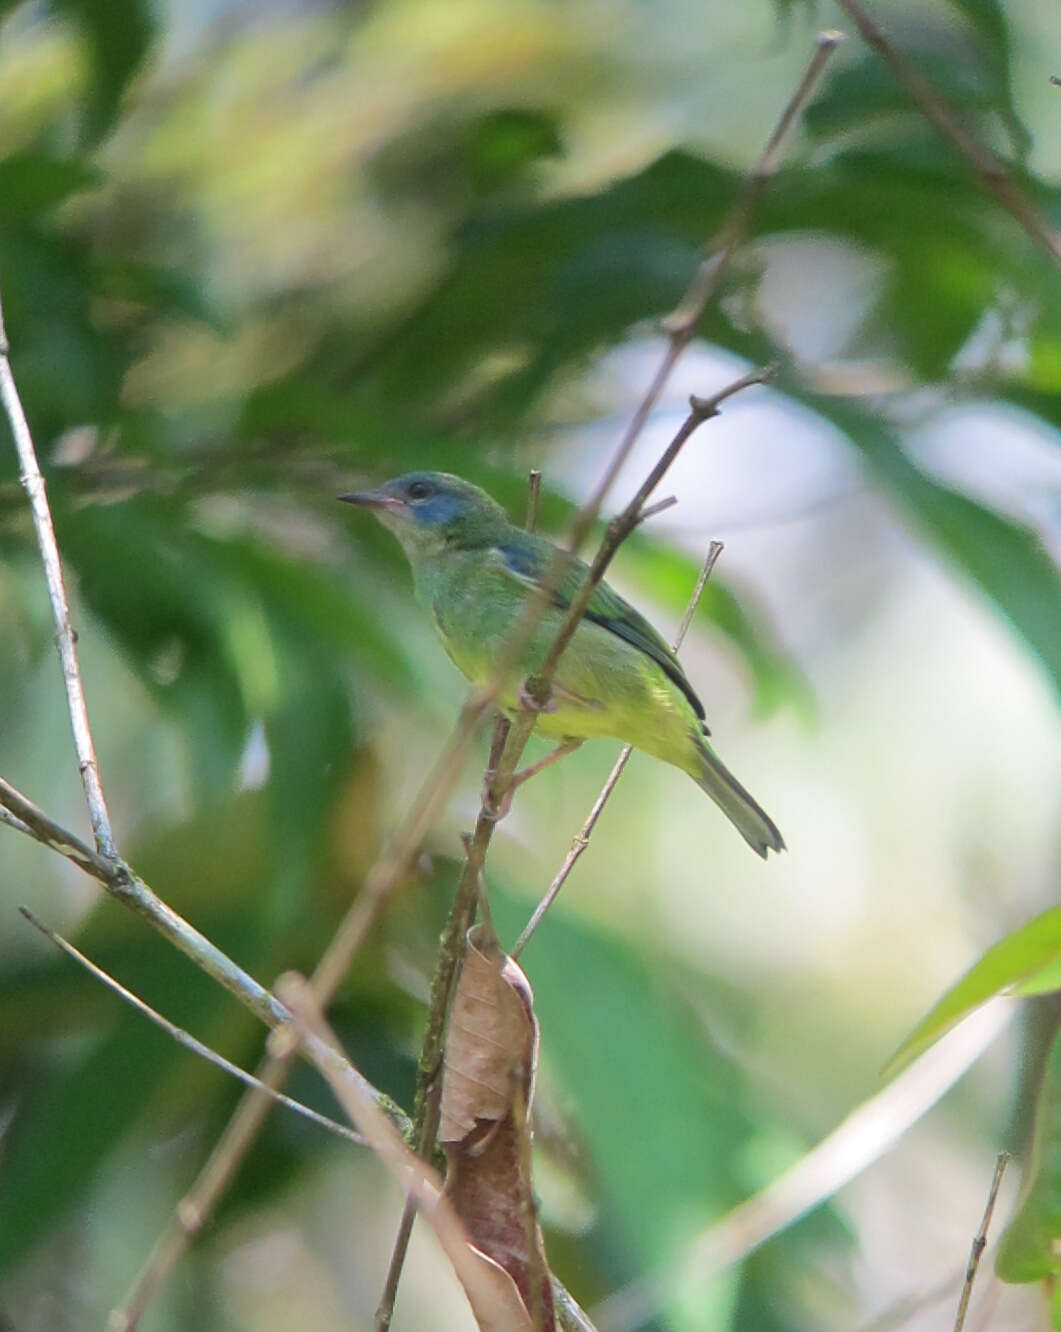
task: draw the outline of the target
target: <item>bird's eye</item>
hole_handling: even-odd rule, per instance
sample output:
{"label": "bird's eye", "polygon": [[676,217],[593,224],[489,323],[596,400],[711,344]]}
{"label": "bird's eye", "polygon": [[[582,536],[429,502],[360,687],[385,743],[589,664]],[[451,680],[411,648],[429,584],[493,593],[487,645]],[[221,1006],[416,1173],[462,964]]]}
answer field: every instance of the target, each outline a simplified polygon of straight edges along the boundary
{"label": "bird's eye", "polygon": [[409,498],[414,500],[423,499],[429,496],[432,492],[432,488],[429,483],[422,481],[413,481],[407,487],[407,494]]}

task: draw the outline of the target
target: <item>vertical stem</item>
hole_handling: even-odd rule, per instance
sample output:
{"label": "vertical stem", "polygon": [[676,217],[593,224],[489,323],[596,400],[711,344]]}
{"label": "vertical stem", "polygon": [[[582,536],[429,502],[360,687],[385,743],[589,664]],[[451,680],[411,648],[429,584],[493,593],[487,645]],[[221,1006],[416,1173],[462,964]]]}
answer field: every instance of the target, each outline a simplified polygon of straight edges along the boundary
{"label": "vertical stem", "polygon": [[10,366],[9,349],[0,305],[0,398],[10,423],[20,470],[20,481],[27,496],[46,578],[77,759],[97,849],[101,855],[114,860],[116,853],[109,816],[101,784],[75,645],[76,639],[71,623],[60,558],[45,488],[28,424]]}

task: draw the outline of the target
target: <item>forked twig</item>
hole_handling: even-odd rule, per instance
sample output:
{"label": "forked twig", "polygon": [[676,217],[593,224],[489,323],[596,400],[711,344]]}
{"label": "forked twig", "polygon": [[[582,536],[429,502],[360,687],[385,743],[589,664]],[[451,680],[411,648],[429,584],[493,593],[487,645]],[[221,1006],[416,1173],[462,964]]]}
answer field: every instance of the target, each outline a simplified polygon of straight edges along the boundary
{"label": "forked twig", "polygon": [[88,957],[61,935],[51,929],[25,906],[19,906],[20,914],[61,951],[85,969],[88,973],[152,1022],[181,1046],[248,1086],[262,1089],[271,1099],[332,1133],[357,1145],[364,1145],[360,1136],[344,1125],[298,1101],[266,1086],[259,1079],[217,1052],[165,1017]]}
{"label": "forked twig", "polygon": [[[465,869],[443,933],[429,997],[428,1016],[419,1061],[412,1147],[420,1157],[427,1157],[434,1145],[439,1126],[440,1100],[431,1094],[441,1063],[447,1010],[458,964],[462,955],[462,942],[475,911],[475,903],[471,901],[466,871],[472,855],[470,838],[464,838]],[[392,1250],[384,1285],[374,1318],[374,1332],[386,1332],[390,1325],[402,1270],[416,1217],[416,1202],[410,1196],[405,1202]],[[504,753],[511,725],[505,714],[499,713],[496,720],[487,765],[487,774],[495,773]],[[536,529],[540,504],[541,472],[534,468],[530,471],[525,527],[530,533]],[[481,877],[477,875],[472,886],[478,901],[481,887]],[[488,838],[492,830],[484,827],[480,830]],[[476,833],[484,822],[481,811]]]}
{"label": "forked twig", "polygon": [[[356,1127],[417,1207],[430,1217],[431,1224],[467,1294],[480,1326],[507,1332],[532,1332],[532,1324],[515,1283],[501,1264],[487,1259],[474,1247],[433,1166],[413,1154],[370,1098],[358,1095],[336,1082],[332,1088]],[[278,988],[296,1015],[293,1036],[306,1047],[307,1054],[326,1045],[339,1049],[316,1003],[312,986],[291,972],[278,980]],[[319,1071],[330,1080],[330,1070],[322,1064]],[[312,1046],[306,1042],[309,1036],[314,1038]]]}
{"label": "forked twig", "polygon": [[[537,929],[542,919],[555,900],[578,860],[587,848],[590,836],[632,753],[632,745],[626,744],[622,749],[583,826],[574,839],[563,863],[510,952],[514,960],[518,958]],[[724,547],[720,541],[712,541],[678,631],[672,643],[673,650],[677,652],[681,647],[709,577]]]}
{"label": "forked twig", "polygon": [[[11,421],[49,584],[77,752],[97,845],[95,853],[4,783],[0,801],[8,812],[4,821],[20,831],[26,830],[97,878],[112,894],[143,917],[270,1025],[287,1022],[289,1015],[278,1001],[151,892],[147,885],[116,856],[91,737],[55,540],[43,484],[3,343],[0,359],[0,388]],[[341,925],[314,976],[317,999],[326,1002],[366,936],[383,902],[407,869],[427,832],[440,815],[486,714],[545,607],[549,593],[547,577],[540,606],[529,607],[526,621],[487,688],[472,692],[457,726],[390,849],[367,876],[363,891]],[[605,496],[637,438],[699,316],[717,285],[721,264],[712,282],[701,273],[697,292],[680,306],[681,318],[670,323],[668,351],[599,486],[578,515],[568,548],[575,551],[591,529]],[[835,39],[824,39],[796,98],[790,104],[760,164],[758,175],[769,168],[781,136],[806,98]],[[507,747],[504,762],[513,754],[509,779],[534,722],[532,716],[520,743]],[[348,1064],[343,1075],[363,1093],[377,1096]],[[724,262],[743,234],[743,228],[732,230],[720,259]],[[493,826],[472,842],[481,861]],[[582,610],[573,613],[564,629],[570,638]],[[707,419],[701,405],[694,402],[691,416]],[[566,643],[554,644],[551,670]],[[539,674],[538,685],[548,689],[549,671]],[[328,1062],[328,1052],[317,1050],[315,1060]]]}
{"label": "forked twig", "polygon": [[[465,858],[452,909],[444,931],[430,997],[428,1020],[421,1054],[417,1093],[415,1142],[422,1153],[430,1152],[437,1132],[441,1085],[441,1069],[446,1019],[464,950],[466,936],[474,917],[483,865],[497,820],[496,809],[513,783],[516,767],[537,720],[537,710],[524,706],[517,712],[499,761],[492,768],[493,777],[484,796],[472,835],[465,845]],[[771,366],[745,375],[708,399],[692,399],[688,416],[629,504],[608,526],[601,545],[579,591],[572,598],[541,667],[524,688],[547,697],[560,657],[576,630],[594,589],[600,584],[615,552],[639,521],[646,500],[697,427],[717,414],[721,402],[743,389],[766,381],[775,372]],[[386,1332],[413,1218],[403,1216],[391,1261],[383,1300],[376,1315],[375,1332]]]}
{"label": "forked twig", "polygon": [[987,1242],[987,1235],[1004,1173],[1010,1158],[1008,1152],[1002,1151],[998,1156],[983,1216],[977,1233],[973,1241],[954,1326],[954,1332],[962,1332],[964,1326],[973,1287],[981,1258]]}
{"label": "forked twig", "polygon": [[[566,556],[580,550],[619,472],[633,448],[717,287],[733,252],[744,239],[755,204],[778,162],[781,144],[815,88],[841,34],[821,33],[808,68],[785,108],[711,254],[698,268],[685,295],[663,325],[669,339],[662,360],[619,440],[603,476],[574,521],[565,550],[558,553],[544,573],[541,586],[496,665],[489,690],[495,698],[529,641],[565,568]],[[422,1153],[431,1149],[437,1129],[442,1040],[447,1012],[466,934],[474,912],[478,883],[495,823],[494,812],[510,789],[516,768],[538,717],[535,707],[524,707],[517,713],[499,761],[492,764],[490,785],[466,849],[465,861],[436,968],[417,1091],[417,1141]],[[610,525],[580,591],[573,597],[541,668],[524,686],[539,708],[546,705],[554,671],[616,549],[643,516],[644,504],[689,436],[730,395],[773,375],[772,366],[746,376],[710,399],[690,399],[690,413],[662,458],[625,510]],[[414,1217],[408,1208],[402,1218],[375,1327],[377,1332],[386,1332]]]}

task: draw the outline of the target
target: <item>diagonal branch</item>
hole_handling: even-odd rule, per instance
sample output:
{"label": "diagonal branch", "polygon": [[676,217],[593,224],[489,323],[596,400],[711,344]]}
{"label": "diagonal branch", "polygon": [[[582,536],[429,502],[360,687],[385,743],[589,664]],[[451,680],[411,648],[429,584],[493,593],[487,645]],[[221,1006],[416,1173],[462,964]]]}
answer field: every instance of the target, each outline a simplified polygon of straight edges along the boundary
{"label": "diagonal branch", "polygon": [[[285,1024],[290,1016],[277,1000],[167,906],[115,854],[89,731],[56,548],[43,487],[28,431],[8,363],[5,342],[0,363],[4,401],[12,421],[26,485],[37,525],[56,616],[77,749],[97,842],[96,854],[5,784],[0,789],[0,803],[8,812],[3,821],[29,832],[97,878],[105,888],[148,921],[270,1025]],[[559,580],[563,559],[558,557],[556,569],[547,574],[540,596],[528,607],[525,620],[487,687],[471,693],[453,733],[390,849],[368,874],[361,894],[346,916],[315,973],[314,988],[319,1001],[326,1004],[396,883],[406,872],[424,837],[439,817],[488,712],[545,611],[552,581]],[[716,286],[726,259],[743,237],[750,209],[745,199],[741,223],[723,234],[720,270],[709,283],[701,272],[680,308],[683,318],[668,322],[669,348],[595,493],[577,516],[568,549],[575,553],[591,529],[610,486],[629,453]],[[781,139],[806,101],[837,38],[823,34],[807,74],[782,117],[753,175],[764,180],[773,166]],[[535,717],[531,712],[521,744],[511,747],[509,782]],[[490,823],[473,842],[480,866],[493,828]],[[694,400],[692,414],[709,415]],[[577,623],[577,613],[571,619],[568,637]],[[284,1074],[273,1067],[278,1081]]]}
{"label": "diagonal branch", "polygon": [[19,906],[20,914],[61,951],[84,968],[87,972],[171,1037],[176,1043],[248,1086],[260,1088],[273,1100],[340,1137],[359,1145],[363,1143],[361,1137],[339,1122],[265,1085],[256,1077],[223,1056],[165,1017],[90,959],[66,939],[46,925],[25,906]]}
{"label": "diagonal branch", "polygon": [[19,462],[20,480],[29,500],[32,518],[47,582],[76,753],[97,849],[103,856],[114,857],[116,852],[108,813],[101,784],[75,646],[76,638],[71,623],[61,564],[43,477],[40,470],[31,434],[10,366],[9,349],[0,305],[0,397],[9,421]]}
{"label": "diagonal branch", "polygon": [[[555,900],[578,860],[587,848],[589,839],[603,810],[620,778],[634,749],[628,744],[623,747],[582,828],[573,840],[565,860],[510,952],[512,958],[517,959],[532,937],[544,916]],[[723,542],[712,541],[678,631],[671,645],[675,653],[679,650],[687,633],[709,577],[723,549]]]}
{"label": "diagonal branch", "polygon": [[[433,1166],[412,1153],[371,1099],[352,1093],[348,1087],[333,1083],[333,1090],[349,1117],[421,1212],[428,1218],[467,1295],[479,1326],[486,1332],[533,1332],[533,1325],[514,1281],[501,1265],[489,1259],[474,1247]],[[338,1048],[333,1034],[326,1026],[310,984],[291,972],[277,982],[297,1020],[292,1032],[312,1059],[320,1046]],[[330,1070],[321,1064],[320,1071],[330,1081]],[[312,1046],[307,1043],[310,1036],[315,1039]]]}
{"label": "diagonal branch", "polygon": [[1019,224],[1032,239],[1056,262],[1061,264],[1061,234],[1054,230],[1017,185],[996,156],[967,130],[953,110],[888,38],[857,0],[836,0],[856,25],[865,42],[889,65],[896,79],[907,91],[924,117],[943,138],[947,140],[969,164],[984,188]]}
{"label": "diagonal branch", "polygon": [[992,1218],[1003,1176],[1010,1158],[1008,1153],[1004,1151],[998,1155],[981,1223],[972,1243],[969,1259],[960,1297],[954,1328],[954,1332],[963,1332],[973,1287],[982,1255],[987,1243],[987,1234]]}
{"label": "diagonal branch", "polygon": [[[785,107],[710,255],[701,263],[679,305],[662,324],[669,340],[661,361],[621,437],[599,483],[575,518],[565,549],[557,553],[545,571],[539,592],[530,598],[524,615],[500,656],[484,695],[494,700],[528,645],[566,568],[566,556],[577,553],[588,536],[611,487],[634,446],[729,264],[730,258],[745,237],[755,205],[778,163],[782,143],[812,94],[842,34],[823,32],[797,89]],[[441,1054],[446,1017],[464,947],[464,939],[474,916],[478,885],[500,803],[509,789],[538,714],[534,706],[520,709],[498,761],[491,763],[488,789],[466,849],[465,862],[443,939],[432,987],[427,1028],[421,1054],[417,1091],[415,1145],[422,1156],[432,1150],[438,1125]],[[752,382],[762,382],[773,373],[772,367],[736,382],[710,400],[691,399],[689,416],[657,466],[621,515],[611,523],[580,592],[572,601],[545,661],[527,687],[540,708],[547,701],[553,673],[616,549],[642,517],[645,502],[689,436],[705,420],[717,413],[720,403]],[[387,1332],[414,1215],[408,1208],[402,1219],[374,1329]]]}
{"label": "diagonal branch", "polygon": [[[59,825],[7,782],[0,777],[0,804],[22,824],[33,837],[70,860],[97,880],[114,897],[143,918],[268,1026],[274,1028],[289,1024],[291,1017],[286,1008],[265,988],[164,902],[122,861],[109,859],[94,851],[73,834]],[[404,1128],[407,1123],[403,1111],[373,1087],[371,1092],[391,1117]],[[350,1065],[342,1076],[357,1076]]]}

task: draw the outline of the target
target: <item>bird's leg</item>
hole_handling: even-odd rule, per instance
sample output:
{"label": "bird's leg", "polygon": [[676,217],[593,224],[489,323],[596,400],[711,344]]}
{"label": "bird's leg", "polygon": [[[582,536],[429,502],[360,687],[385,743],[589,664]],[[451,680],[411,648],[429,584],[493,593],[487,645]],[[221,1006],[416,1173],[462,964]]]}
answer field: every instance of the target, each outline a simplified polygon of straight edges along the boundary
{"label": "bird's leg", "polygon": [[508,794],[509,800],[516,788],[555,762],[578,749],[583,742],[580,738],[568,737],[546,756],[529,766],[514,774]]}
{"label": "bird's leg", "polygon": [[[499,805],[489,808],[489,817],[496,821],[505,817],[509,812],[516,789],[531,778],[555,762],[578,749],[583,743],[581,739],[571,737],[566,739],[540,760],[514,774],[508,789],[501,799]],[[488,770],[484,784],[484,805],[489,805],[491,785],[495,774],[492,770]]]}

